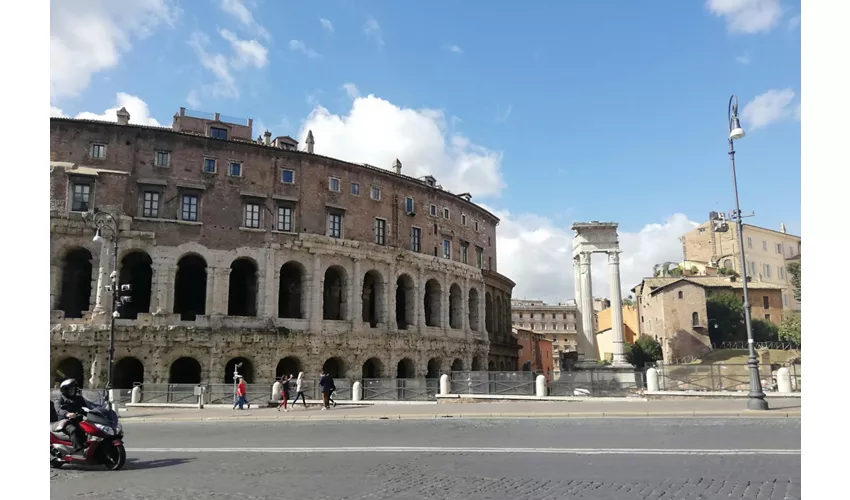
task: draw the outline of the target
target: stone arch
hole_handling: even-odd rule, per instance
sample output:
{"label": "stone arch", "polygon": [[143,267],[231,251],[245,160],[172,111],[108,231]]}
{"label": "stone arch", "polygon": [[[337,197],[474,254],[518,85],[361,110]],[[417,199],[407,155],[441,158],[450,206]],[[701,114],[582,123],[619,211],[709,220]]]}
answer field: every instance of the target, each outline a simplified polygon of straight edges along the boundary
{"label": "stone arch", "polygon": [[506,364],[504,360],[501,360],[499,363],[499,371],[503,371],[502,372],[506,371]]}
{"label": "stone arch", "polygon": [[396,376],[397,379],[402,379],[415,378],[415,365],[413,361],[409,358],[404,358],[399,361],[397,365]]}
{"label": "stone arch", "polygon": [[697,312],[693,312],[691,316],[692,320],[692,326],[699,326],[700,324],[699,313]]}
{"label": "stone arch", "polygon": [[293,377],[297,377],[298,373],[302,371],[302,363],[297,357],[289,356],[280,360],[277,365],[275,375],[278,379],[286,375],[292,375]]}
{"label": "stone arch", "polygon": [[493,322],[493,333],[495,334],[495,338],[500,338],[502,333],[502,318],[503,306],[502,299],[501,295],[497,293],[495,300],[495,308]]}
{"label": "stone arch", "polygon": [[441,327],[441,316],[442,294],[440,283],[435,279],[429,279],[426,283],[425,287],[424,304],[424,310],[426,326],[431,327]]}
{"label": "stone arch", "polygon": [[245,357],[240,356],[231,359],[227,362],[224,369],[222,381],[226,384],[229,384],[234,382],[233,374],[237,364],[241,363],[241,365],[238,369],[238,372],[244,379],[246,383],[254,383],[254,369],[252,361]]}
{"label": "stone arch", "polygon": [[489,360],[488,363],[488,371],[495,371],[496,367],[496,365],[493,360]]}
{"label": "stone arch", "polygon": [[438,379],[441,374],[441,366],[442,362],[440,358],[432,358],[428,360],[426,378],[434,379]]}
{"label": "stone arch", "polygon": [[119,280],[120,284],[129,284],[131,289],[129,293],[130,302],[120,306],[119,311],[121,318],[130,319],[136,319],[139,313],[149,313],[152,293],[153,261],[147,252],[140,250],[133,250],[125,253],[121,261]]}
{"label": "stone arch", "polygon": [[376,379],[384,377],[384,369],[383,364],[380,359],[376,357],[372,357],[367,360],[363,363],[362,370],[361,374],[363,379]]}
{"label": "stone arch", "polygon": [[463,327],[463,300],[461,287],[455,283],[450,286],[449,295],[449,326],[453,329],[459,329]]}
{"label": "stone arch", "polygon": [[731,259],[725,259],[723,262],[723,268],[728,269],[733,269],[733,263]]}
{"label": "stone arch", "polygon": [[239,257],[232,262],[230,268],[228,294],[228,316],[237,316],[252,317],[257,316],[258,272],[258,267],[256,263],[253,259],[246,257]]}
{"label": "stone arch", "polygon": [[174,291],[174,314],[180,314],[182,321],[194,321],[197,315],[203,315],[206,311],[207,261],[198,254],[186,254],[178,260]]}
{"label": "stone arch", "polygon": [[135,383],[144,383],[144,364],[137,358],[129,356],[122,358],[115,363],[113,370],[113,386],[117,389],[132,389]]}
{"label": "stone arch", "polygon": [[452,362],[451,369],[452,372],[456,372],[463,371],[464,367],[463,360],[459,358],[457,358]]}
{"label": "stone arch", "polygon": [[495,332],[493,328],[493,301],[492,296],[490,292],[485,292],[485,328],[491,342],[494,340],[494,336]]}
{"label": "stone arch", "polygon": [[202,370],[201,364],[195,359],[191,357],[180,357],[171,363],[169,370],[168,384],[201,384]]}
{"label": "stone arch", "polygon": [[326,269],[323,282],[323,320],[344,320],[347,316],[348,301],[346,291],[348,287],[348,280],[346,271],[342,266],[334,265]]}
{"label": "stone arch", "polygon": [[476,356],[473,357],[471,367],[471,371],[482,371],[482,365],[480,357],[476,355]]}
{"label": "stone arch", "polygon": [[471,331],[479,331],[479,292],[475,287],[469,289],[468,308],[468,319]]}
{"label": "stone arch", "polygon": [[82,318],[84,311],[88,311],[91,303],[92,285],[92,255],[90,251],[84,248],[78,247],[68,251],[62,260],[62,277],[58,308],[64,312],[66,318]]}
{"label": "stone arch", "polygon": [[405,330],[415,325],[415,297],[416,295],[414,282],[411,276],[405,273],[400,275],[397,279],[396,286],[396,318],[397,328],[401,330]]}
{"label": "stone arch", "polygon": [[60,360],[55,369],[54,379],[60,382],[66,379],[72,379],[78,382],[79,387],[83,387],[85,376],[84,367],[82,361],[74,357],[66,357]]}
{"label": "stone arch", "polygon": [[386,303],[385,282],[383,277],[379,271],[372,269],[365,273],[363,280],[362,291],[362,321],[369,324],[371,328],[376,328],[382,321],[385,316]]}
{"label": "stone arch", "polygon": [[280,270],[278,304],[278,318],[304,319],[308,294],[306,293],[305,286],[307,282],[307,275],[305,266],[297,261],[289,261],[281,266]]}
{"label": "stone arch", "polygon": [[343,360],[338,357],[333,357],[326,360],[323,364],[322,368],[322,372],[330,375],[334,378],[340,378],[344,376],[346,372],[345,369],[345,364]]}

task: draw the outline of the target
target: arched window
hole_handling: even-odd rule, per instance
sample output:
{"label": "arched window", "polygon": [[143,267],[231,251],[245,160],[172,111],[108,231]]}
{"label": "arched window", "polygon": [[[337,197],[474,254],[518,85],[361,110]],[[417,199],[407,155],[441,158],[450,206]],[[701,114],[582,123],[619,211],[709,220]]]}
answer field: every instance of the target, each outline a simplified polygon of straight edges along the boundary
{"label": "arched window", "polygon": [[678,297],[679,299],[683,299],[683,291],[678,291]]}
{"label": "arched window", "polygon": [[693,312],[692,315],[692,325],[695,326],[699,326],[699,316],[698,312]]}

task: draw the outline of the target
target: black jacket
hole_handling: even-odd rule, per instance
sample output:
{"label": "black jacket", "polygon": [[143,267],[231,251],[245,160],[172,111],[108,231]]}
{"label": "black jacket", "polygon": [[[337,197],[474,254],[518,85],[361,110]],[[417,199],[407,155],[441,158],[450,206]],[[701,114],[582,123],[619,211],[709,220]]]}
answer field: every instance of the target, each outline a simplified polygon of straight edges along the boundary
{"label": "black jacket", "polygon": [[72,413],[79,414],[82,410],[83,407],[92,408],[97,405],[95,405],[84,398],[80,395],[68,398],[63,395],[59,397],[58,412],[58,416],[61,420],[67,418],[67,413]]}
{"label": "black jacket", "polygon": [[331,392],[335,390],[334,380],[329,374],[320,380],[320,385],[324,392]]}

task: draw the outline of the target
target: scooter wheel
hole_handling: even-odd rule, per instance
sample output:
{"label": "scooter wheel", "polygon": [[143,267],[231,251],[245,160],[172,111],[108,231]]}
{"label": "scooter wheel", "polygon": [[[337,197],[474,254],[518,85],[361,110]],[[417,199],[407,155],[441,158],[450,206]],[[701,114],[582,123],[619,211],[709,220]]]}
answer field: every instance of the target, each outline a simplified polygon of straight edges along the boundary
{"label": "scooter wheel", "polygon": [[109,471],[117,471],[122,469],[126,462],[126,451],[124,445],[122,444],[116,446],[107,446],[101,449],[101,462]]}
{"label": "scooter wheel", "polygon": [[51,468],[56,469],[61,469],[63,465],[63,463],[59,461],[53,460],[51,460],[50,465]]}

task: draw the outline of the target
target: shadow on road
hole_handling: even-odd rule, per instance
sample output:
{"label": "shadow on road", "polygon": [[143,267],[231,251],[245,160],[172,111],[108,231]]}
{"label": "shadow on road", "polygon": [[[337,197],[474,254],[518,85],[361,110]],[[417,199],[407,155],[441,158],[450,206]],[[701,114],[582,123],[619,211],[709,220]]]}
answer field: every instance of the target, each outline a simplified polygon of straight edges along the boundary
{"label": "shadow on road", "polygon": [[141,461],[135,458],[128,458],[124,470],[140,470],[153,469],[176,466],[190,462],[195,459],[189,458],[172,458],[155,460]]}

